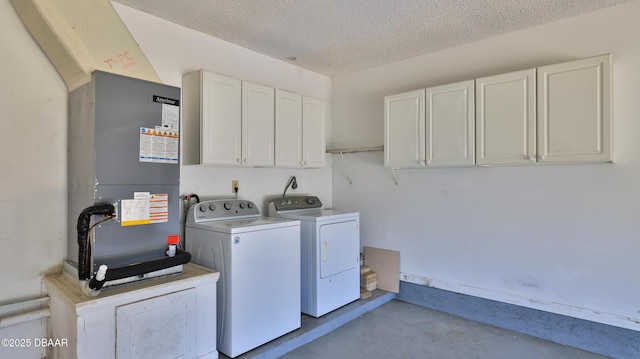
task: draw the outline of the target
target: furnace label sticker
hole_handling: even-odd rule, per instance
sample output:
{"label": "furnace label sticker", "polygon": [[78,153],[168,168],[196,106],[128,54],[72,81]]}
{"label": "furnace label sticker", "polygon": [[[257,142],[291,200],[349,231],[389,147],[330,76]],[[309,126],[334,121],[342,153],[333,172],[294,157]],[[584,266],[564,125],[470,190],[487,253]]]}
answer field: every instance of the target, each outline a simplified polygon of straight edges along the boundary
{"label": "furnace label sticker", "polygon": [[179,136],[178,131],[169,130],[162,127],[154,128],[150,128],[140,127],[139,162],[168,163],[177,164],[178,162]]}
{"label": "furnace label sticker", "polygon": [[127,226],[142,225],[151,223],[150,214],[150,198],[151,196],[149,192],[134,192],[134,199],[125,199],[121,200],[121,226]]}
{"label": "furnace label sticker", "polygon": [[177,106],[166,104],[162,104],[162,127],[168,129],[172,131],[179,132],[179,107]]}
{"label": "furnace label sticker", "polygon": [[153,96],[153,101],[162,105],[162,128],[178,132],[179,130],[179,111],[180,101],[176,99],[173,99],[156,95]]}

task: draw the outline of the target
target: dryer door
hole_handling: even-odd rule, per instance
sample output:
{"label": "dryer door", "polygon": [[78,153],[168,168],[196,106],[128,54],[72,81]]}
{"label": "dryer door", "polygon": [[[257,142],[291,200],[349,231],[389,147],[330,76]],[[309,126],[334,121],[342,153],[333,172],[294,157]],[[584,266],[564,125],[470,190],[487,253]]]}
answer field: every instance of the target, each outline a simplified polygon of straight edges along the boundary
{"label": "dryer door", "polygon": [[359,227],[357,219],[350,221],[322,224],[319,229],[319,239],[318,243],[319,247],[320,275],[321,278],[326,278],[359,266]]}

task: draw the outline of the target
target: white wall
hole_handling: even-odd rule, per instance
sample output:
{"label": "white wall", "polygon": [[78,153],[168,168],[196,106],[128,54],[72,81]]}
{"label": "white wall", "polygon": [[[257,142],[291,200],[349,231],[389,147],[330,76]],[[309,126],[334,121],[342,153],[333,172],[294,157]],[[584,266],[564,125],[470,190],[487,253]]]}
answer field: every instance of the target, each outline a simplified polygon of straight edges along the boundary
{"label": "white wall", "polygon": [[[5,35],[0,38],[1,55],[0,65],[0,184],[0,288],[0,306],[21,300],[39,297],[46,293],[41,279],[45,271],[60,269],[65,254],[67,237],[66,220],[66,190],[67,92],[65,84],[38,45],[32,38],[8,0],[1,0],[0,5],[0,32]],[[0,338],[28,338],[41,337],[46,334],[46,320],[0,329]],[[43,351],[39,348],[0,348],[0,357],[40,357]],[[0,313],[4,315],[26,309],[20,305],[7,307],[8,313]]]}
{"label": "white wall", "polygon": [[382,152],[358,153],[345,155],[354,184],[349,186],[342,162],[335,161],[333,191],[335,207],[361,211],[362,245],[401,251],[401,277],[408,281],[640,330],[640,287],[638,283],[640,243],[640,140],[640,106],[638,86],[640,82],[640,43],[634,38],[640,31],[640,1],[378,67],[333,79],[334,146],[338,148],[383,145],[383,97],[394,93],[606,53],[613,53],[614,164],[405,170],[397,171],[400,184],[396,186],[391,171],[384,168]]}
{"label": "white wall", "polygon": [[41,294],[41,280],[42,272],[60,264],[66,247],[66,187],[67,95],[66,86],[54,68],[26,29],[9,1],[0,1],[0,31],[11,36],[1,36],[2,54],[0,97],[2,104],[0,134],[0,171],[2,175],[0,190],[0,244],[3,252],[0,262],[0,282],[2,286],[0,293],[0,302],[19,297],[37,296]]}
{"label": "white wall", "polygon": [[[166,84],[181,87],[183,74],[202,69],[243,80],[286,90],[322,100],[331,101],[331,78],[292,65],[287,62],[265,56],[238,46],[160,19],[114,2],[114,7],[160,77]],[[181,194],[196,193],[202,198],[209,197],[231,196],[231,180],[240,180],[239,198],[252,200],[265,211],[267,198],[281,195],[290,176],[296,176],[299,186],[297,190],[286,192],[301,194],[306,193],[317,194],[326,204],[331,204],[331,156],[327,155],[327,165],[322,169],[306,169],[244,168],[196,166],[182,166],[181,171],[181,179],[180,190]],[[330,139],[330,123],[327,123],[327,138]]]}
{"label": "white wall", "polygon": [[[67,235],[73,236],[74,229],[67,229],[67,88],[56,70],[26,29],[9,0],[1,0],[0,5],[0,29],[5,36],[1,36],[0,97],[0,173],[2,177],[0,189],[0,243],[2,250],[0,257],[0,303],[2,316],[27,308],[20,305],[4,305],[47,295],[41,279],[47,271],[59,271],[66,254]],[[114,4],[161,78],[168,84],[181,87],[182,74],[202,68],[241,79],[273,86],[323,100],[331,101],[331,79],[326,77],[175,25],[119,5]],[[240,180],[240,198],[252,200],[264,207],[264,198],[281,194],[290,175],[297,175],[299,187],[294,193],[315,193],[330,203],[331,193],[331,156],[324,169],[305,170],[224,168],[194,166],[184,167],[181,174],[181,193],[196,193],[202,196],[230,196],[230,180]],[[46,319],[0,330],[1,338],[41,338],[46,336]],[[41,357],[44,352],[41,348],[11,350],[0,346],[0,357]]]}
{"label": "white wall", "polygon": [[[638,2],[372,69],[337,79],[331,79],[158,19],[120,5],[113,4],[161,78],[168,84],[180,86],[183,73],[201,68],[326,100],[334,99],[333,147],[382,145],[382,98],[386,94],[608,52],[614,53],[614,140],[615,164],[574,166],[485,168],[401,171],[397,187],[390,172],[382,167],[382,153],[345,154],[355,184],[348,185],[342,162],[337,160],[333,171],[330,154],[325,170],[254,169],[190,166],[182,168],[181,193],[195,192],[204,197],[230,195],[230,180],[240,180],[240,196],[263,205],[265,196],[281,194],[289,175],[297,175],[300,186],[296,192],[317,194],[330,206],[332,195],[335,206],[362,212],[362,245],[401,250],[402,272],[428,279],[436,286],[637,329],[640,315],[640,290],[637,284],[640,223],[636,218],[640,201],[640,142],[634,139],[640,128],[637,84],[640,80],[640,49],[634,37],[640,30],[635,18],[640,11]],[[0,139],[0,241],[3,253],[0,262],[0,304],[46,294],[41,281],[44,271],[59,269],[66,249],[66,158],[67,90],[61,78],[25,28],[8,0],[0,1],[0,28],[2,36]],[[27,335],[19,328],[0,331],[2,337]],[[44,335],[28,329],[33,337]]]}

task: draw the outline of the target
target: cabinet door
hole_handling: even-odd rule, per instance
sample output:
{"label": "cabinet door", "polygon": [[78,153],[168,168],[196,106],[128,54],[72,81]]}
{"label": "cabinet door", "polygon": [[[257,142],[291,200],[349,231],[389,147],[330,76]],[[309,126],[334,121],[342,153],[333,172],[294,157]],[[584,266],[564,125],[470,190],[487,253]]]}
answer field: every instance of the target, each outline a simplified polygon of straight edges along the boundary
{"label": "cabinet door", "polygon": [[242,83],[242,164],[252,166],[274,166],[274,161],[274,89],[270,87],[244,82]]}
{"label": "cabinet door", "polygon": [[535,161],[535,69],[521,71],[476,79],[476,164],[481,165],[505,165],[530,164]]}
{"label": "cabinet door", "polygon": [[538,162],[549,163],[606,162],[612,160],[611,137],[611,54],[538,68],[537,78],[538,94]]}
{"label": "cabinet door", "polygon": [[302,96],[282,90],[276,89],[275,118],[275,141],[276,145],[275,152],[275,164],[279,167],[302,167],[303,163],[302,156]]}
{"label": "cabinet door", "polygon": [[475,149],[474,142],[474,81],[470,80],[426,89],[426,160],[427,166],[439,167],[460,166],[473,166]]}
{"label": "cabinet door", "polygon": [[201,121],[201,138],[202,164],[241,165],[241,81],[207,72],[202,72],[201,104],[202,108]]}
{"label": "cabinet door", "polygon": [[117,307],[116,312],[116,358],[194,358],[196,346],[196,289],[189,289]]}
{"label": "cabinet door", "polygon": [[385,97],[384,110],[384,163],[385,167],[402,168],[423,167],[425,162],[425,90],[418,90],[409,92]]}
{"label": "cabinet door", "polygon": [[327,105],[322,101],[304,97],[303,100],[303,136],[302,140],[303,150],[303,167],[323,167],[325,163],[325,155],[326,149],[324,124],[327,113]]}

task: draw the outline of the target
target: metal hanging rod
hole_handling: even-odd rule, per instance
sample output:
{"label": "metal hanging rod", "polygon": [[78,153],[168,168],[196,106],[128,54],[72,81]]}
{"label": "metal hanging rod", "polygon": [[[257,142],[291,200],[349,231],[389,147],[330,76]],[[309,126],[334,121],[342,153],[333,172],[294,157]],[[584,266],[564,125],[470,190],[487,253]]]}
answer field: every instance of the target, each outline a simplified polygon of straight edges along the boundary
{"label": "metal hanging rod", "polygon": [[382,146],[362,147],[355,147],[339,149],[328,149],[327,148],[326,153],[337,154],[347,153],[364,152],[383,151],[384,150],[384,146],[380,145]]}

